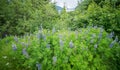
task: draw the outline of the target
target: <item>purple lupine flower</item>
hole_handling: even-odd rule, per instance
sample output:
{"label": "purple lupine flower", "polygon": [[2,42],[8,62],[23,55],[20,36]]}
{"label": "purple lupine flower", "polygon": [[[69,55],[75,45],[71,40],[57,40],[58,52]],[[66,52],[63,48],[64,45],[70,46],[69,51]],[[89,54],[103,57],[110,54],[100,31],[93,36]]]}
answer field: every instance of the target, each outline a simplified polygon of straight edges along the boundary
{"label": "purple lupine flower", "polygon": [[36,64],[37,70],[41,70],[42,68],[41,64],[37,63]]}
{"label": "purple lupine flower", "polygon": [[71,31],[71,28],[68,28],[68,31]]}
{"label": "purple lupine flower", "polygon": [[69,59],[68,57],[65,57],[63,61],[65,63],[67,63]]}
{"label": "purple lupine flower", "polygon": [[61,34],[58,36],[61,40],[62,39],[62,35]]}
{"label": "purple lupine flower", "polygon": [[78,31],[77,30],[75,31],[76,39],[78,38]]}
{"label": "purple lupine flower", "polygon": [[109,38],[113,38],[114,36],[114,32],[111,32],[109,36]]}
{"label": "purple lupine flower", "polygon": [[82,29],[80,29],[81,34],[82,33]]}
{"label": "purple lupine flower", "polygon": [[46,46],[49,50],[50,48],[50,44],[47,44]]}
{"label": "purple lupine flower", "polygon": [[44,35],[42,35],[42,37],[44,40],[45,41],[46,40],[46,36]]}
{"label": "purple lupine flower", "polygon": [[9,41],[7,38],[6,43],[6,44],[10,42]]}
{"label": "purple lupine flower", "polygon": [[18,40],[17,36],[14,36],[14,39],[17,43],[18,41]]}
{"label": "purple lupine flower", "polygon": [[87,24],[85,24],[84,23],[83,28],[85,28]]}
{"label": "purple lupine flower", "polygon": [[96,43],[94,46],[95,50],[98,46]]}
{"label": "purple lupine flower", "polygon": [[25,47],[22,51],[23,55],[27,58],[29,58],[29,56],[26,50],[26,49]]}
{"label": "purple lupine flower", "polygon": [[110,43],[110,48],[112,48],[114,46],[115,42],[116,41],[112,41],[111,45]]}
{"label": "purple lupine flower", "polygon": [[92,34],[92,37],[95,38],[97,36],[94,34]]}
{"label": "purple lupine flower", "polygon": [[116,36],[115,39],[116,42],[118,42],[118,36]]}
{"label": "purple lupine flower", "polygon": [[103,32],[104,30],[102,26],[100,29],[100,32]]}
{"label": "purple lupine flower", "polygon": [[25,46],[25,43],[23,42],[20,43],[22,44],[20,45]]}
{"label": "purple lupine flower", "polygon": [[54,34],[56,32],[55,27],[53,27],[52,32]]}
{"label": "purple lupine flower", "polygon": [[94,39],[92,39],[91,38],[90,43],[94,43]]}
{"label": "purple lupine flower", "polygon": [[56,64],[57,60],[57,57],[55,56],[53,56],[52,61],[53,59],[53,64]]}
{"label": "purple lupine flower", "polygon": [[99,34],[99,39],[103,38],[102,37],[102,33]]}
{"label": "purple lupine flower", "polygon": [[12,44],[12,47],[15,52],[17,49],[17,48],[16,44]]}
{"label": "purple lupine flower", "polygon": [[27,49],[29,45],[29,44],[27,42],[25,45]]}
{"label": "purple lupine flower", "polygon": [[61,47],[64,45],[64,44],[62,40],[60,38],[59,43]]}
{"label": "purple lupine flower", "polygon": [[63,48],[64,43],[63,42],[60,38],[59,42],[61,51]]}
{"label": "purple lupine flower", "polygon": [[72,48],[74,47],[74,45],[72,41],[72,39],[69,43],[69,47]]}
{"label": "purple lupine flower", "polygon": [[97,25],[93,27],[96,29],[97,27]]}
{"label": "purple lupine flower", "polygon": [[103,38],[102,37],[103,30],[104,29],[100,28],[99,39]]}
{"label": "purple lupine flower", "polygon": [[12,0],[7,0],[8,3],[12,2],[10,1]]}
{"label": "purple lupine flower", "polygon": [[42,33],[41,32],[37,34],[37,36],[38,40],[42,39]]}
{"label": "purple lupine flower", "polygon": [[118,42],[119,44],[120,46],[120,41]]}
{"label": "purple lupine flower", "polygon": [[42,25],[41,23],[40,28],[39,30],[42,31],[43,29]]}

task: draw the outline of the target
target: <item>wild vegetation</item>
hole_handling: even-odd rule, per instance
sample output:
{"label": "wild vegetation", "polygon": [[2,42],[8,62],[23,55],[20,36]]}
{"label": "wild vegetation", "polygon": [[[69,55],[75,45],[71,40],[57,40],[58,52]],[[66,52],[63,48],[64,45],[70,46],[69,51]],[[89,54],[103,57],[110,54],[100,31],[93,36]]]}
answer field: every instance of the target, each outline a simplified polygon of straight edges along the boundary
{"label": "wild vegetation", "polygon": [[120,1],[118,0],[85,0],[80,3],[77,4],[79,4],[75,11],[70,12],[66,12],[65,8],[63,9],[61,13],[58,13],[56,9],[54,4],[50,3],[49,0],[0,0],[0,61],[0,70],[68,70],[119,70],[120,68],[120,14]]}

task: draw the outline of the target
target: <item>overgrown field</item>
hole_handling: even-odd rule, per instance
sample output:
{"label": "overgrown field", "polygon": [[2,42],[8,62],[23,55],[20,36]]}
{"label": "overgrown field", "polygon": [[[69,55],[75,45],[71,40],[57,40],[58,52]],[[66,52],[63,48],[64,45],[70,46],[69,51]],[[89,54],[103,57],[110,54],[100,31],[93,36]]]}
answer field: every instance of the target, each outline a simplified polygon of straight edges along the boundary
{"label": "overgrown field", "polygon": [[0,70],[120,70],[120,0],[82,0],[81,4],[78,1],[78,6],[76,7],[74,11],[68,12],[66,12],[66,8],[64,5],[64,8],[59,13],[56,9],[55,3],[50,3],[50,0],[0,0]]}
{"label": "overgrown field", "polygon": [[3,70],[42,70],[68,70],[97,70],[115,70],[119,69],[119,67],[120,61],[119,63],[120,57],[120,42],[118,42],[118,38],[117,35],[114,41],[112,38],[114,35],[113,33],[107,34],[103,28],[87,27],[89,28],[82,28],[78,30],[74,31],[66,30],[56,30],[54,27],[53,30],[47,30],[41,29],[33,34],[28,34],[22,37],[13,36],[9,36],[0,41],[1,48],[0,49],[0,69]]}

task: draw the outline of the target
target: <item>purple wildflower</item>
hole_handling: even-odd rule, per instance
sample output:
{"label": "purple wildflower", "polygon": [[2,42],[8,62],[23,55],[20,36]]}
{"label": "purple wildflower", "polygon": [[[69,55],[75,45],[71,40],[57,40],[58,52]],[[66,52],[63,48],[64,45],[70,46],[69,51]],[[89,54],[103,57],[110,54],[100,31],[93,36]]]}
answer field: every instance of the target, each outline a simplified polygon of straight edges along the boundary
{"label": "purple wildflower", "polygon": [[22,44],[20,45],[25,46],[25,43],[23,42],[20,43]]}
{"label": "purple wildflower", "polygon": [[44,35],[42,35],[42,37],[44,40],[45,41],[46,40],[46,36]]}
{"label": "purple wildflower", "polygon": [[29,58],[29,56],[26,50],[26,49],[25,47],[22,51],[23,55],[27,58]]}
{"label": "purple wildflower", "polygon": [[62,39],[62,35],[61,34],[58,36],[61,40]]}
{"label": "purple wildflower", "polygon": [[46,46],[49,50],[50,48],[50,44],[47,44]]}
{"label": "purple wildflower", "polygon": [[42,33],[41,32],[37,34],[37,37],[39,40],[42,39]]}
{"label": "purple wildflower", "polygon": [[59,42],[61,51],[63,48],[64,43],[63,42],[60,38]]}
{"label": "purple wildflower", "polygon": [[60,38],[59,43],[61,47],[64,45],[64,44],[62,40]]}
{"label": "purple wildflower", "polygon": [[8,3],[12,2],[10,1],[12,0],[7,0]]}
{"label": "purple wildflower", "polygon": [[74,45],[72,41],[72,39],[69,43],[69,47],[72,48],[74,47]]}
{"label": "purple wildflower", "polygon": [[92,34],[92,38],[95,38],[97,36],[94,34]]}
{"label": "purple wildflower", "polygon": [[75,31],[76,39],[78,38],[78,31],[77,30]]}
{"label": "purple wildflower", "polygon": [[56,32],[55,27],[53,27],[52,32],[54,34]]}
{"label": "purple wildflower", "polygon": [[9,41],[7,38],[6,43],[6,44],[10,42]]}
{"label": "purple wildflower", "polygon": [[111,32],[109,36],[109,38],[113,38],[114,36],[114,32]]}
{"label": "purple wildflower", "polygon": [[94,43],[94,39],[92,39],[91,38],[90,43]]}
{"label": "purple wildflower", "polygon": [[38,63],[36,64],[37,70],[41,70],[42,66],[41,68],[41,64]]}
{"label": "purple wildflower", "polygon": [[98,46],[96,43],[94,46],[95,50]]}
{"label": "purple wildflower", "polygon": [[27,47],[25,48],[28,48],[29,44],[27,42],[25,46]]}
{"label": "purple wildflower", "polygon": [[14,36],[14,39],[17,43],[18,41],[18,40],[17,36]]}
{"label": "purple wildflower", "polygon": [[110,45],[110,49],[111,48],[114,46],[115,42],[114,40]]}
{"label": "purple wildflower", "polygon": [[102,33],[99,34],[99,39],[103,38],[102,37]]}
{"label": "purple wildflower", "polygon": [[120,46],[120,41],[118,42],[119,44]]}
{"label": "purple wildflower", "polygon": [[97,27],[97,25],[93,27],[96,29]]}
{"label": "purple wildflower", "polygon": [[40,31],[42,31],[43,30],[42,23],[40,26]]}
{"label": "purple wildflower", "polygon": [[87,24],[85,24],[84,23],[83,28],[86,28]]}
{"label": "purple wildflower", "polygon": [[55,56],[53,56],[52,60],[53,58],[53,64],[56,64],[57,60],[57,57]]}
{"label": "purple wildflower", "polygon": [[116,36],[115,39],[116,42],[118,42],[118,36]]}
{"label": "purple wildflower", "polygon": [[68,31],[71,31],[71,28],[68,28]]}
{"label": "purple wildflower", "polygon": [[15,52],[17,49],[16,44],[12,44],[12,47]]}

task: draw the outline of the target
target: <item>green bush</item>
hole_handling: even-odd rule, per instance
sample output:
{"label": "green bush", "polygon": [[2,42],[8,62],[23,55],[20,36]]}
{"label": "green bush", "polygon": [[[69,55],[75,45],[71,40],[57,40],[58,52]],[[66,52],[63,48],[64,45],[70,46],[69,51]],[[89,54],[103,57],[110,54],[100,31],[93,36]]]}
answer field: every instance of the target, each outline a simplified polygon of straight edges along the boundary
{"label": "green bush", "polygon": [[119,70],[120,68],[119,66],[120,62],[120,46],[118,42],[118,38],[116,37],[115,41],[111,39],[113,35],[112,32],[110,35],[105,32],[102,28],[93,28],[89,27],[85,29],[84,28],[74,31],[69,31],[63,30],[59,31],[54,29],[52,30],[44,30],[40,29],[40,31],[36,32],[33,34],[28,34],[22,37],[12,36],[7,37],[1,40],[0,41],[0,47],[1,45],[0,52],[0,70],[41,70],[39,69],[46,70],[89,70]]}
{"label": "green bush", "polygon": [[54,6],[53,4],[49,4],[49,0],[24,0],[26,1],[20,0],[0,0],[0,37],[5,37],[5,35],[23,35],[27,32],[33,32],[37,29],[36,28],[40,26],[40,24],[44,24],[42,25],[46,28],[51,28],[51,25],[54,25],[56,22],[56,18],[58,17],[57,15],[57,11],[56,11]]}
{"label": "green bush", "polygon": [[119,5],[116,6],[116,8],[112,7],[110,3],[109,5],[109,2],[103,2],[102,6],[98,5],[97,3],[93,1],[94,2],[89,3],[86,10],[83,10],[78,7],[78,9],[76,9],[76,12],[78,12],[76,16],[73,18],[76,19],[75,21],[70,23],[72,29],[73,28],[80,28],[84,26],[85,25],[91,25],[100,27],[103,26],[105,30],[109,33],[113,31],[116,33],[114,34],[119,36],[119,40],[120,38],[120,20],[117,20],[120,18],[119,14],[120,16],[120,10],[119,12],[120,8],[119,10]]}

